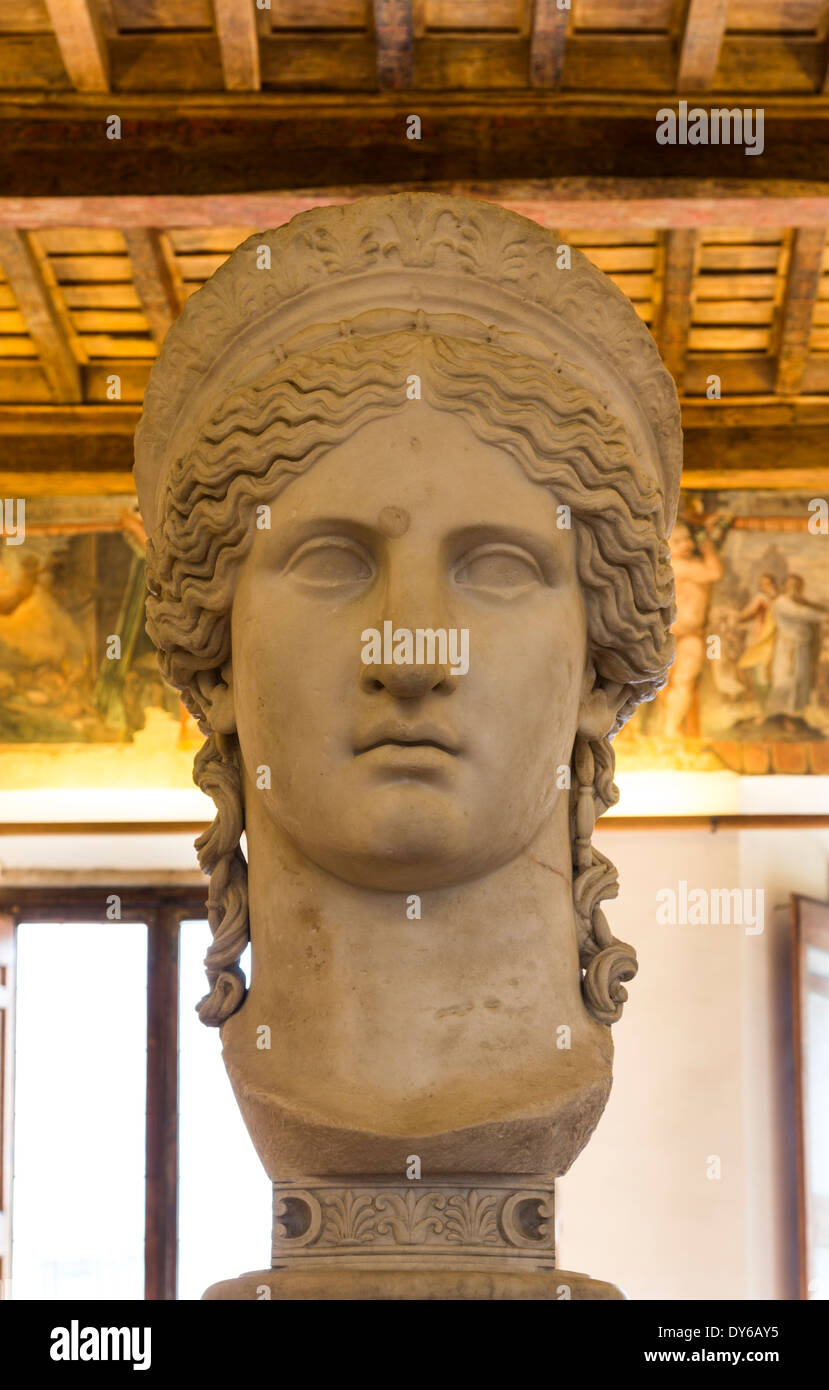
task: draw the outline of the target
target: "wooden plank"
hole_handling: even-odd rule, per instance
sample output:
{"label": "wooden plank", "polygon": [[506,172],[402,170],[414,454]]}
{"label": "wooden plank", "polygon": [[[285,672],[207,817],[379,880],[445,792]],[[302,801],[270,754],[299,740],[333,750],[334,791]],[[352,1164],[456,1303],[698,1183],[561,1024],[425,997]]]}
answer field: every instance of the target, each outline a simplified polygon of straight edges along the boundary
{"label": "wooden plank", "polygon": [[721,378],[723,392],[729,395],[758,393],[767,394],[773,390],[775,371],[774,359],[769,355],[732,353],[728,355],[702,352],[690,355],[687,360],[684,381],[684,394],[706,396],[709,375],[717,375]]}
{"label": "wooden plank", "polygon": [[199,29],[212,30],[214,17],[211,0],[109,0],[116,29],[122,32],[137,31],[146,29],[155,30],[166,28],[195,30]]}
{"label": "wooden plank", "polygon": [[705,238],[700,253],[699,267],[701,271],[722,271],[777,270],[781,244],[776,238],[774,242],[748,245],[740,244],[706,244]]}
{"label": "wooden plank", "polygon": [[169,32],[123,33],[110,40],[109,47],[112,87],[120,93],[139,91],[145,93],[221,92],[225,90],[221,51],[217,33],[189,33]]}
{"label": "wooden plank", "polygon": [[143,338],[126,336],[122,338],[109,334],[81,334],[81,341],[90,361],[102,359],[117,363],[117,359],[155,358],[158,352],[158,343],[149,337]]}
{"label": "wooden plank", "polygon": [[257,229],[252,226],[245,226],[221,228],[208,227],[197,228],[168,228],[168,235],[171,246],[176,255],[194,253],[198,254],[209,253],[229,254]]}
{"label": "wooden plank", "polygon": [[780,244],[781,240],[780,233],[773,228],[755,227],[746,228],[728,227],[706,228],[704,239],[705,246],[724,245],[757,245],[771,243]]}
{"label": "wooden plank", "polygon": [[533,0],[529,63],[530,85],[537,88],[558,88],[561,82],[572,10],[569,6],[565,9],[559,8],[556,0]]}
{"label": "wooden plank", "polygon": [[567,45],[565,87],[574,92],[600,91],[609,93],[626,91],[667,93],[673,91],[675,83],[675,51],[672,39],[666,34],[590,34],[577,31],[570,33]]}
{"label": "wooden plank", "polygon": [[65,68],[73,84],[79,91],[94,92],[107,92],[110,84],[109,58],[106,39],[97,0],[46,0],[46,5],[54,30]]}
{"label": "wooden plank", "polygon": [[218,35],[225,86],[230,91],[258,91],[261,84],[258,38],[254,0],[214,0],[216,30]]}
{"label": "wooden plank", "polygon": [[272,28],[300,29],[305,28],[323,29],[327,27],[338,29],[364,29],[370,24],[371,0],[271,0],[271,13],[269,17],[265,11],[264,17]]}
{"label": "wooden plank", "polygon": [[676,85],[678,92],[707,90],[712,87],[717,68],[728,15],[729,0],[689,0],[680,48]]}
{"label": "wooden plank", "polygon": [[130,282],[132,273],[128,255],[90,255],[68,256],[56,255],[50,258],[50,264],[59,283],[76,282],[84,283],[103,282],[107,283]]}
{"label": "wooden plank", "polygon": [[84,255],[88,254],[111,255],[123,255],[125,248],[123,238],[119,230],[82,227],[55,227],[42,229],[39,233],[39,238],[42,249],[51,255]]}
{"label": "wooden plank", "polygon": [[641,300],[649,298],[653,294],[654,278],[653,274],[646,274],[615,272],[609,276],[617,286],[629,298],[633,300]]}
{"label": "wooden plank", "polygon": [[37,472],[30,470],[19,472],[7,469],[4,462],[0,467],[0,495],[51,498],[65,496],[94,497],[103,496],[129,496],[135,494],[135,485],[131,468],[121,472]]}
{"label": "wooden plank", "polygon": [[69,309],[73,311],[102,308],[114,310],[140,310],[140,302],[133,284],[104,282],[93,284],[65,284],[61,287],[64,301]]}
{"label": "wooden plank", "polygon": [[782,31],[788,33],[805,32],[814,32],[819,34],[825,21],[825,0],[762,0],[761,5],[755,0],[731,0],[728,15],[728,26],[735,32],[763,31],[768,32]]}
{"label": "wooden plank", "polygon": [[82,405],[70,405],[35,407],[0,406],[0,437],[22,436],[28,438],[39,435],[53,437],[58,434],[64,442],[67,437],[80,438],[86,443],[90,438],[105,435],[108,439],[114,435],[133,436],[141,414],[135,407],[111,404],[105,407]]}
{"label": "wooden plank", "polygon": [[0,337],[0,359],[19,358],[34,358],[39,355],[33,342],[27,337]]}
{"label": "wooden plank", "polygon": [[504,30],[520,28],[523,8],[522,0],[424,0],[424,26],[429,29],[458,30],[464,28],[484,31],[488,29]]}
{"label": "wooden plank", "polygon": [[[726,474],[736,470],[763,472],[770,480],[777,475],[781,480],[780,484],[769,481],[768,486],[792,486],[790,467],[813,471],[822,469],[829,474],[829,426],[818,427],[746,427],[734,430],[726,430],[719,428],[689,430],[685,438],[683,481],[687,470],[699,472],[717,470]],[[786,460],[786,467],[781,466],[781,460]]]}
{"label": "wooden plank", "polygon": [[654,230],[638,228],[621,228],[605,231],[587,228],[569,229],[560,227],[561,240],[585,251],[593,247],[646,246],[655,246],[657,242],[657,234]]}
{"label": "wooden plank", "polygon": [[700,400],[685,396],[681,401],[683,429],[690,430],[715,428],[734,429],[746,426],[759,429],[805,426],[829,425],[829,396],[781,397],[777,395],[738,395],[731,392],[726,398],[718,401]]}
{"label": "wooden plank", "polygon": [[0,32],[43,33],[52,33],[52,28],[44,0],[0,0]]}
{"label": "wooden plank", "polygon": [[802,379],[802,389],[805,394],[829,393],[829,354],[813,354],[807,360]]}
{"label": "wooden plank", "polygon": [[17,404],[23,402],[35,403],[39,402],[44,403],[52,399],[51,389],[40,363],[32,361],[0,362],[0,404],[8,402]]}
{"label": "wooden plank", "polygon": [[78,401],[82,399],[80,367],[73,345],[71,328],[66,312],[62,311],[47,256],[40,252],[33,234],[9,230],[0,230],[0,258],[32,341],[35,346],[55,399],[61,401]]}
{"label": "wooden plank", "polygon": [[584,246],[580,248],[596,267],[607,273],[653,270],[657,264],[658,250],[654,243],[644,247],[617,246],[613,247],[604,247]]}
{"label": "wooden plank", "polygon": [[673,15],[676,8],[676,0],[577,0],[579,28],[584,30],[617,31],[622,30],[666,32],[671,31]]}
{"label": "wooden plank", "polygon": [[[719,91],[742,95],[757,96],[767,93],[814,93],[819,90],[825,63],[825,45],[815,39],[784,35],[755,35],[736,34],[726,36],[723,41],[714,86]],[[764,98],[762,105],[769,112]],[[730,101],[724,104],[737,104]]]}
{"label": "wooden plank", "polygon": [[777,361],[776,390],[784,394],[796,394],[800,391],[809,350],[814,308],[820,283],[826,246],[826,229],[796,228],[793,234],[786,286],[780,321]]}
{"label": "wooden plank", "polygon": [[181,277],[174,254],[165,233],[161,230],[149,228],[133,228],[124,232],[136,290],[155,342],[161,344],[169,328],[180,312],[184,302],[181,290]]}
{"label": "wooden plank", "polygon": [[[73,312],[72,317],[75,328],[79,334],[116,333],[144,334],[151,331],[147,318],[142,311],[98,309],[81,309]],[[0,314],[0,327],[2,327],[2,314]]]}
{"label": "wooden plank", "polygon": [[145,1264],[145,1300],[150,1301],[173,1301],[176,1296],[178,1149],[178,938],[180,909],[166,904],[154,913],[148,911],[146,1161]]}
{"label": "wooden plank", "polygon": [[693,313],[693,323],[703,325],[727,324],[736,325],[771,325],[774,317],[774,305],[772,300],[702,300],[697,296]]}
{"label": "wooden plank", "polygon": [[696,291],[698,299],[723,301],[743,299],[755,299],[773,301],[778,287],[777,276],[765,273],[743,274],[726,272],[728,273],[700,273],[697,278]]}
{"label": "wooden plank", "polygon": [[[478,179],[471,177],[430,181],[423,186],[434,191],[463,194],[497,202],[550,228],[578,224],[581,233],[611,229],[615,237],[621,228],[647,229],[650,238],[654,228],[707,227],[714,217],[720,227],[729,221],[742,237],[746,223],[773,230],[776,239],[786,226],[821,227],[829,224],[829,183],[769,179],[733,181],[689,178],[651,179],[582,177]],[[155,194],[141,193],[58,196],[0,196],[0,227],[76,225],[80,220],[88,227],[165,227],[194,230],[237,223],[259,228],[280,226],[299,213],[329,203],[343,203],[378,192],[376,185],[368,183],[259,193],[233,192]],[[128,283],[110,287],[66,284],[63,294],[77,305],[103,303],[105,299],[81,296],[131,293]],[[735,298],[755,297],[763,276],[734,276],[728,287]],[[411,182],[383,184],[384,192],[410,191]],[[774,277],[770,277],[762,293],[774,294]],[[746,295],[740,287],[741,278],[754,286]],[[134,299],[117,301],[127,307],[137,304]],[[179,182],[186,181],[186,175],[179,169]]]}
{"label": "wooden plank", "polygon": [[9,912],[0,911],[0,1282],[0,1298],[11,1297],[8,1282],[11,1278],[11,1207],[14,1103],[13,1098],[14,1074],[14,1027],[16,980],[16,921]]}
{"label": "wooden plank", "polygon": [[54,33],[45,34],[0,34],[0,90],[11,90],[19,88],[40,89],[50,92],[67,91],[72,88]]}
{"label": "wooden plank", "polygon": [[225,253],[190,253],[184,254],[177,258],[178,265],[182,281],[197,281],[201,284],[212,275],[228,258],[230,252]]}
{"label": "wooden plank", "polygon": [[689,351],[733,352],[768,351],[771,343],[771,328],[755,328],[729,325],[712,327],[690,327],[686,346]]}
{"label": "wooden plank", "polygon": [[526,87],[529,60],[529,39],[518,35],[498,34],[485,38],[466,34],[438,35],[431,33],[418,41],[415,52],[414,87],[425,92],[435,91],[480,92]]}
{"label": "wooden plank", "polygon": [[[117,96],[125,134],[118,149],[100,136],[111,102],[77,96],[33,105],[31,91],[0,102],[0,119],[6,122],[0,149],[0,190],[4,198],[44,195],[68,200],[57,222],[66,225],[79,197],[253,194],[301,191],[324,197],[332,188],[346,193],[441,183],[476,192],[494,184],[516,189],[591,178],[658,179],[663,184],[713,178],[721,197],[726,181],[754,183],[758,214],[742,225],[768,226],[776,208],[763,212],[763,185],[777,180],[818,185],[817,175],[829,168],[829,102],[763,98],[769,137],[762,159],[747,158],[742,147],[715,145],[662,147],[655,140],[654,82],[643,97],[567,93],[445,92],[455,61],[443,61],[454,40],[435,41],[444,54],[431,77],[441,88],[441,95],[417,93],[425,139],[405,141],[405,110],[399,95],[352,96],[318,90],[330,66],[321,60],[312,79],[306,65],[286,74],[284,56],[277,59],[277,80],[317,83],[315,93],[218,94]],[[522,40],[508,38],[506,54],[495,46],[477,75],[484,83],[521,83]],[[374,81],[374,47],[362,39],[345,38],[337,58],[342,83],[363,63],[367,81]],[[694,213],[699,225],[722,220],[715,203]],[[637,225],[630,214],[611,220],[612,209],[603,225]],[[618,73],[629,85],[628,59],[620,53]],[[579,215],[565,205],[564,214],[571,226]],[[175,61],[188,66],[188,52],[183,49]],[[147,72],[148,86],[157,85],[158,73]],[[468,67],[462,75],[468,84],[477,74]],[[319,51],[329,40],[314,39]],[[263,47],[263,82],[268,61]],[[230,211],[224,223],[238,220]]]}
{"label": "wooden plank", "polygon": [[674,377],[681,391],[683,387],[688,338],[692,315],[694,284],[700,245],[700,232],[690,229],[676,229],[666,232],[660,318],[656,336],[665,365]]}
{"label": "wooden plank", "polygon": [[414,57],[413,16],[411,0],[373,0],[373,12],[376,54],[376,69],[377,83],[381,90],[402,91],[411,89],[413,85]]}
{"label": "wooden plank", "polygon": [[263,88],[283,89],[283,96],[289,91],[311,94],[345,92],[364,94],[373,91],[377,85],[377,59],[375,43],[368,34],[339,33],[335,32],[310,35],[274,35],[260,39],[260,60]]}
{"label": "wooden plank", "polygon": [[[0,451],[4,477],[11,473],[27,478],[42,491],[46,477],[50,488],[59,492],[96,491],[90,479],[99,478],[108,492],[131,491],[132,438],[141,407],[111,403],[97,406],[0,406]],[[829,397],[790,400],[765,394],[754,399],[734,392],[719,401],[684,399],[682,403],[686,466],[696,469],[763,469],[790,478],[790,468],[780,469],[780,457],[790,458],[803,468],[829,468]],[[704,368],[713,365],[713,357],[701,358]],[[727,362],[723,380],[729,380]]]}
{"label": "wooden plank", "polygon": [[110,376],[115,375],[119,376],[121,393],[120,403],[142,402],[147,385],[152,364],[150,360],[130,361],[115,360],[108,362],[97,362],[86,365],[83,370],[84,400],[91,404],[98,403],[109,404],[108,389]]}

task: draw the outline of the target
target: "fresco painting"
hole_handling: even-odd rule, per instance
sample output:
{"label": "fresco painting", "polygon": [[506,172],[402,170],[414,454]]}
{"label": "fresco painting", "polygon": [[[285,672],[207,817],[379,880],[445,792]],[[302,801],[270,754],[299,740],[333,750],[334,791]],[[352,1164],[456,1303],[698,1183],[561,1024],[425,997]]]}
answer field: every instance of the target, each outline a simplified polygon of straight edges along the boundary
{"label": "fresco painting", "polygon": [[[829,774],[829,537],[810,527],[809,495],[774,491],[684,492],[671,544],[677,591],[676,658],[667,687],[650,704],[642,706],[615,743],[619,771],[657,769]],[[173,787],[189,786],[192,752],[202,738],[177,696],[162,680],[144,625],[144,536],[133,497],[34,499],[27,505],[25,542],[0,547],[0,774],[5,786],[88,783],[91,777],[142,783],[150,774]],[[89,760],[93,749],[110,752],[105,762]]]}
{"label": "fresco painting", "polygon": [[642,706],[615,744],[620,768],[730,769],[742,773],[829,773],[829,538],[816,523],[810,495],[765,491],[683,493],[677,523],[670,541],[677,593],[676,657],[667,686],[650,705]]}
{"label": "fresco painting", "polygon": [[[179,752],[186,761],[201,738],[174,691],[162,679],[144,625],[145,568],[143,531],[131,497],[34,499],[27,504],[24,543],[0,546],[0,770],[5,766],[4,787],[25,786],[20,753],[29,753],[33,785],[39,784],[37,750],[50,750],[48,765],[54,773],[58,751],[69,765],[74,757],[80,782],[89,781],[90,757],[77,759],[79,751],[116,745],[128,749],[143,735],[143,752],[170,752],[170,785],[181,785]],[[110,763],[122,775],[129,765],[129,755]]]}

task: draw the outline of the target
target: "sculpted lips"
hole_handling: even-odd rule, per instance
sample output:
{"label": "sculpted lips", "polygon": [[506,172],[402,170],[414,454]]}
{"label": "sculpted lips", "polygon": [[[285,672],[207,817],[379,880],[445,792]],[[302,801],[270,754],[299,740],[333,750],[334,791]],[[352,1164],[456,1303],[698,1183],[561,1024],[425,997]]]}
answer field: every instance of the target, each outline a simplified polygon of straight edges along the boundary
{"label": "sculpted lips", "polygon": [[459,750],[457,744],[453,738],[437,726],[425,723],[409,726],[396,722],[373,729],[356,743],[354,751],[355,757],[379,748],[393,747],[414,749],[428,747],[457,757]]}

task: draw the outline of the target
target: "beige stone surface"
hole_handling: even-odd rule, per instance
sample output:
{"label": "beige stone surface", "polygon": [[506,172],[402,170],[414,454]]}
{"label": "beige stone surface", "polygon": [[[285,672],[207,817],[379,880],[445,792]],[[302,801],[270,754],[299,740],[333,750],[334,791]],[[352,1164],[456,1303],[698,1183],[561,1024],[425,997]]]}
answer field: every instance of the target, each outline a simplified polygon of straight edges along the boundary
{"label": "beige stone surface", "polygon": [[[611,282],[553,234],[495,206],[439,195],[404,194],[315,211],[244,243],[185,308],[154,368],[136,444],[136,478],[148,535],[148,624],[164,668],[209,737],[194,777],[217,801],[217,820],[199,843],[202,867],[211,874],[208,994],[198,1007],[204,1023],[221,1027],[225,1062],[252,1139],[274,1184],[340,1181],[348,1208],[358,1188],[378,1218],[422,1181],[453,1207],[499,1201],[493,1182],[551,1181],[570,1166],[598,1122],[611,1085],[611,1033],[637,966],[634,949],[613,936],[600,904],[617,892],[615,869],[591,844],[594,821],[614,800],[612,734],[663,683],[672,655],[673,588],[665,539],[675,515],[682,448],[675,391],[645,327]],[[274,1274],[273,1297],[558,1297],[544,1276],[495,1266],[516,1257],[505,1217],[490,1240],[430,1254],[453,1268],[420,1272],[415,1249],[396,1272],[359,1269],[359,1239],[346,1234],[318,1257],[337,1272]],[[246,983],[237,962],[250,938],[253,977]],[[453,1230],[440,1205],[432,1211],[432,1234]],[[385,634],[379,655],[367,656],[369,634]],[[333,1294],[354,1278],[364,1292]]]}
{"label": "beige stone surface", "polygon": [[540,1273],[453,1271],[448,1270],[427,1272],[402,1268],[379,1271],[257,1271],[211,1285],[202,1297],[208,1301],[388,1301],[392,1300],[443,1301],[621,1301],[627,1296],[616,1285],[575,1272],[562,1270]]}

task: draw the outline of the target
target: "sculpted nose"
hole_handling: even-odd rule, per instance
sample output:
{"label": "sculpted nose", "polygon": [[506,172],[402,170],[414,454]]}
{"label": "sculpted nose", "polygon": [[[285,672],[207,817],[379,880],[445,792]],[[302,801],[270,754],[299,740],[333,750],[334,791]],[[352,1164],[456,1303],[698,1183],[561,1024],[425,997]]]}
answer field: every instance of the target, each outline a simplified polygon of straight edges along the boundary
{"label": "sculpted nose", "polygon": [[362,666],[361,683],[364,689],[368,691],[384,689],[397,699],[418,699],[433,691],[442,694],[448,694],[456,688],[458,679],[448,665],[411,662],[404,664],[387,663]]}

